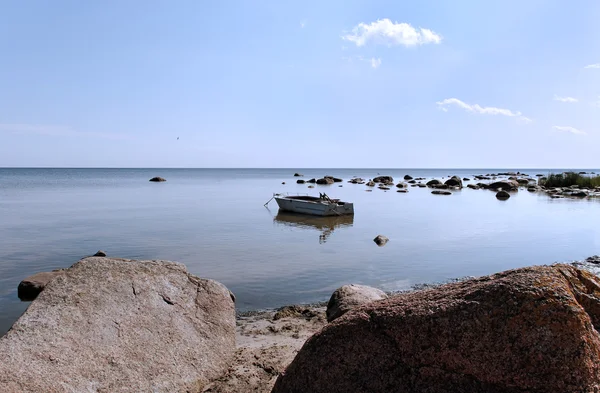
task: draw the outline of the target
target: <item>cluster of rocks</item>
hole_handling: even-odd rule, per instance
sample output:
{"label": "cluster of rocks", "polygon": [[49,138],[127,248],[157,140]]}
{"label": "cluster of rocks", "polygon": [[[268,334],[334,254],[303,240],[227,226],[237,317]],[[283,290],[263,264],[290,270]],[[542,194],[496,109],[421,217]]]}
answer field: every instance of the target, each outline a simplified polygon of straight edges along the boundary
{"label": "cluster of rocks", "polygon": [[[547,179],[541,174],[537,174],[538,180],[530,177],[526,174],[518,172],[502,172],[483,175],[474,175],[474,180],[490,180],[486,182],[475,182],[466,184],[466,187],[475,190],[481,189],[495,191],[498,199],[503,200],[510,199],[511,193],[525,187],[529,192],[545,192],[552,198],[562,198],[567,197],[582,198],[590,196],[600,196],[600,187],[593,189],[581,189],[576,186],[559,188],[545,188],[542,183]],[[347,180],[352,184],[364,184],[370,188],[376,187],[384,191],[389,191],[394,185],[399,193],[407,193],[409,187],[432,188],[432,195],[452,195],[452,191],[460,190],[465,186],[464,182],[471,182],[470,178],[461,178],[457,176],[450,176],[447,180],[432,179],[424,183],[426,179],[421,177],[414,178],[408,174],[403,177],[403,180],[395,184],[393,176],[381,175],[368,180],[358,177]],[[344,180],[330,176],[325,176],[322,178],[305,181],[301,179],[296,180],[298,184],[310,183],[322,185],[330,185]]]}
{"label": "cluster of rocks", "polygon": [[[406,392],[591,392],[600,389],[600,280],[591,273],[566,264],[523,268],[400,294],[387,294],[375,288],[357,284],[344,285],[331,294],[325,314],[328,325],[319,321],[319,312],[310,307],[286,306],[262,324],[275,334],[280,331],[282,343],[263,348],[258,341],[242,350],[236,349],[235,298],[223,284],[191,275],[182,264],[166,261],[140,261],[103,257],[87,257],[54,277],[4,337],[0,338],[0,392],[91,391],[216,392],[375,392],[401,391]],[[324,327],[310,338],[289,322],[295,317],[305,325]],[[295,357],[285,346],[294,337],[308,338]],[[255,336],[260,323],[254,320],[246,335]],[[252,368],[258,374],[237,378]],[[599,257],[590,257],[591,263],[600,263]]]}

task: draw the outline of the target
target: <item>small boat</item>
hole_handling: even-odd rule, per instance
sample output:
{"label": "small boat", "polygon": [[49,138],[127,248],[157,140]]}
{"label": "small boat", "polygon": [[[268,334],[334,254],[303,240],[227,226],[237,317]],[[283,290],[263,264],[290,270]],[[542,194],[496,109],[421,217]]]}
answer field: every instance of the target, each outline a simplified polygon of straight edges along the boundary
{"label": "small boat", "polygon": [[319,197],[309,196],[291,196],[278,194],[274,195],[274,199],[276,200],[280,210],[304,214],[319,216],[330,216],[353,215],[354,211],[353,204],[349,202],[344,202],[337,199],[331,199],[325,193],[320,193]]}

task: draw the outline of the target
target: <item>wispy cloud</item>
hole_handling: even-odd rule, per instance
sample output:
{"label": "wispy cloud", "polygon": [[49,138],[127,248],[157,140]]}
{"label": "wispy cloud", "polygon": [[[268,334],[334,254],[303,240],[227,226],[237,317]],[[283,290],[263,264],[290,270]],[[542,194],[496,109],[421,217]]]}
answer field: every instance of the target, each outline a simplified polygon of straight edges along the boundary
{"label": "wispy cloud", "polygon": [[300,27],[303,28],[306,26],[307,22],[307,20],[303,19],[305,20],[301,20],[300,23]]}
{"label": "wispy cloud", "polygon": [[352,56],[343,56],[342,59],[350,63],[355,62],[353,61],[365,62],[369,63],[371,67],[375,69],[379,67],[382,63],[382,62],[381,58],[366,58],[360,55],[356,55]]}
{"label": "wispy cloud", "polygon": [[448,111],[448,106],[454,105],[460,108],[464,109],[469,112],[491,115],[500,115],[510,117],[514,117],[523,122],[530,123],[532,120],[524,116],[523,116],[521,112],[515,112],[508,109],[501,108],[495,107],[483,107],[478,104],[468,104],[456,98],[449,98],[443,100],[436,103],[440,109],[444,111]]}
{"label": "wispy cloud", "polygon": [[575,103],[579,101],[577,98],[569,97],[563,97],[556,95],[554,95],[554,100],[557,101],[569,103]]}
{"label": "wispy cloud", "polygon": [[390,19],[384,18],[368,24],[362,22],[355,26],[350,33],[342,36],[343,39],[355,43],[357,47],[363,46],[369,42],[388,46],[401,45],[408,47],[426,44],[439,44],[442,40],[442,36],[429,29],[419,28],[415,28],[407,23],[394,23]]}
{"label": "wispy cloud", "polygon": [[600,69],[600,63],[594,63],[596,64],[591,64],[584,67],[586,69]]}
{"label": "wispy cloud", "polygon": [[381,64],[382,63],[381,58],[372,58],[370,59],[371,67],[377,69]]}
{"label": "wispy cloud", "polygon": [[50,125],[28,124],[0,124],[0,132],[10,132],[20,134],[32,134],[48,136],[63,137],[85,137],[118,140],[122,140],[133,139],[128,135],[111,133],[97,132],[77,131],[67,126]]}
{"label": "wispy cloud", "polygon": [[570,126],[553,126],[552,128],[554,129],[562,132],[566,132],[579,135],[586,135],[587,133],[583,131]]}

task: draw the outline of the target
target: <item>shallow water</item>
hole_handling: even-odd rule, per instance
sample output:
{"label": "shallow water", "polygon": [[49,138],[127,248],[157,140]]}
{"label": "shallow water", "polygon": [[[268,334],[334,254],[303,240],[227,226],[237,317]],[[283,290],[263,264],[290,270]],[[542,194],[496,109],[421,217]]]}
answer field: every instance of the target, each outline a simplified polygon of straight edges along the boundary
{"label": "shallow water", "polygon": [[[166,259],[184,262],[191,273],[223,282],[237,295],[237,309],[246,310],[280,306],[293,303],[326,300],[336,287],[351,282],[372,285],[387,290],[402,290],[419,283],[439,282],[456,277],[482,275],[520,266],[581,259],[600,252],[600,199],[551,199],[544,195],[521,190],[506,201],[497,200],[492,191],[463,189],[450,196],[432,196],[431,190],[411,187],[406,194],[376,189],[366,193],[367,186],[344,183],[310,189],[305,185],[297,185],[293,172],[303,172],[305,179],[330,175],[349,180],[353,175],[371,179],[379,173],[400,180],[406,173],[415,177],[440,178],[455,174],[464,177],[508,170],[504,169],[304,169],[0,169],[0,334],[4,333],[29,304],[17,299],[16,289],[20,280],[34,273],[69,266],[82,257],[103,249],[111,256],[142,259]],[[305,193],[316,195],[320,192],[355,203],[355,216],[322,220],[279,213],[275,201],[263,208],[274,192]],[[378,248],[372,240],[379,233],[391,238],[386,246]],[[148,183],[152,176],[161,176],[169,180],[164,183]],[[532,176],[550,170],[530,169],[525,172]]]}

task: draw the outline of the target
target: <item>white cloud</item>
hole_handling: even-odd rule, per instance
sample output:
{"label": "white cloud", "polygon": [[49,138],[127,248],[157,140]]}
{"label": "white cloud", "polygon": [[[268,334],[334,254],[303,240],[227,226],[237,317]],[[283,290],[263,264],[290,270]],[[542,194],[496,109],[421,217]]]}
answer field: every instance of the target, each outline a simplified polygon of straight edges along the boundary
{"label": "white cloud", "polygon": [[448,106],[453,105],[457,106],[470,112],[482,114],[496,115],[500,115],[510,117],[514,117],[523,122],[528,123],[532,121],[532,120],[522,115],[521,112],[514,112],[508,109],[499,108],[495,107],[483,107],[478,104],[468,104],[456,98],[450,98],[436,103],[440,109],[446,112],[448,111]]}
{"label": "white cloud", "polygon": [[307,22],[306,20],[301,20],[300,23],[300,27],[303,28],[306,26]]}
{"label": "white cloud", "polygon": [[582,135],[586,135],[587,133],[583,131],[570,126],[553,126],[552,128],[559,131],[572,133],[573,134]]}
{"label": "white cloud", "polygon": [[116,134],[112,133],[94,132],[86,132],[76,131],[69,127],[65,126],[48,125],[28,124],[0,124],[0,132],[9,132],[21,134],[31,134],[62,137],[90,137],[117,140],[124,140],[131,139],[131,137],[127,135]]}
{"label": "white cloud", "polygon": [[600,63],[595,63],[597,64],[591,64],[584,67],[586,69],[600,69]]}
{"label": "white cloud", "polygon": [[382,61],[381,62],[381,58],[372,58],[370,59],[371,65],[371,67],[376,69],[377,68],[381,65]]}
{"label": "white cloud", "polygon": [[360,47],[371,41],[377,44],[392,46],[395,45],[402,45],[407,47],[433,43],[438,44],[442,41],[442,37],[431,30],[422,28],[417,29],[407,23],[393,23],[390,19],[384,18],[368,24],[362,22],[353,28],[351,33],[346,35],[342,36],[343,39],[354,43]]}
{"label": "white cloud", "polygon": [[557,101],[568,103],[575,103],[579,101],[577,98],[569,97],[561,97],[557,95],[554,95],[554,100]]}

